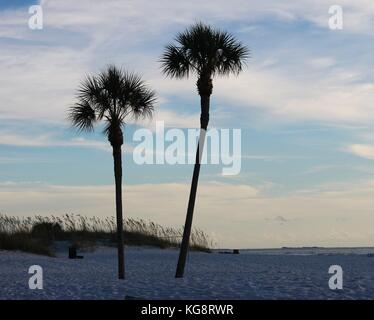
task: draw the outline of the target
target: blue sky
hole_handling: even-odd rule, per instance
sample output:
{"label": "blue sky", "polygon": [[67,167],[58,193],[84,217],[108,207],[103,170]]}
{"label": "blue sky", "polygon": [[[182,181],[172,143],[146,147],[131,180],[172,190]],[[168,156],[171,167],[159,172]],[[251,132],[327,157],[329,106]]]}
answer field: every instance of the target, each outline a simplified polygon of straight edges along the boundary
{"label": "blue sky", "polygon": [[9,1],[2,1],[0,4],[0,8],[3,9],[16,9],[21,7],[30,6],[36,3],[32,0],[11,0]]}
{"label": "blue sky", "polygon": [[[155,120],[164,120],[168,127],[197,128],[199,117],[199,102],[193,78],[186,80],[169,80],[161,74],[158,60],[165,45],[171,41],[176,33],[199,20],[230,31],[251,49],[251,58],[245,71],[238,77],[215,79],[210,126],[217,128],[240,128],[242,132],[242,170],[238,176],[221,176],[222,165],[207,165],[202,168],[200,191],[196,209],[196,224],[208,231],[220,246],[243,247],[271,247],[297,245],[351,246],[372,245],[374,240],[372,207],[374,203],[374,110],[372,103],[374,96],[373,30],[374,12],[369,1],[339,1],[344,10],[344,30],[329,30],[328,24],[330,4],[325,1],[250,1],[237,1],[233,4],[217,1],[179,3],[165,0],[150,3],[146,1],[108,1],[104,4],[99,1],[41,1],[44,14],[43,30],[28,29],[29,6],[40,2],[32,1],[2,1],[0,5],[0,190],[0,212],[18,215],[75,213],[106,216],[114,213],[112,158],[106,141],[99,128],[94,134],[77,134],[66,120],[67,109],[74,101],[74,92],[86,73],[95,73],[111,62],[141,74],[158,93],[159,99]],[[132,158],[132,134],[138,128],[155,123],[129,123],[125,131],[127,145],[124,150],[125,215],[155,220],[165,225],[183,225],[192,165],[136,165]]]}

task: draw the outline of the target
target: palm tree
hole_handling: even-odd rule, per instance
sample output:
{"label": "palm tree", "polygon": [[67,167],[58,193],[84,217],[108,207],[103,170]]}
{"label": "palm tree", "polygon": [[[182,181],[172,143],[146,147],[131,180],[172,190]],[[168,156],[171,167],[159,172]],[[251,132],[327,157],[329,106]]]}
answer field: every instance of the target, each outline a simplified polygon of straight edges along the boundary
{"label": "palm tree", "polygon": [[149,89],[138,75],[128,73],[113,66],[108,66],[104,71],[95,76],[87,76],[78,90],[77,97],[77,102],[69,109],[69,118],[74,126],[81,131],[93,131],[95,124],[99,121],[105,122],[104,133],[108,139],[113,149],[116,205],[117,234],[118,250],[118,275],[119,279],[124,279],[125,275],[124,254],[124,236],[122,210],[122,153],[121,148],[123,144],[123,130],[129,117],[133,117],[136,119],[140,117],[151,117],[154,109],[155,97],[155,92]]}
{"label": "palm tree", "polygon": [[200,161],[203,150],[205,137],[209,121],[210,97],[212,93],[213,85],[212,77],[217,76],[228,75],[232,73],[237,75],[242,69],[245,62],[249,55],[249,50],[239,42],[230,34],[224,31],[216,30],[209,26],[202,23],[196,23],[183,32],[179,33],[176,37],[176,44],[170,44],[166,47],[161,59],[163,71],[167,76],[178,79],[187,77],[191,74],[195,74],[198,78],[197,83],[197,89],[201,102],[200,130],[200,134],[192,180],[184,230],[176,273],[177,278],[183,277],[187,254],[189,246],[189,241],[192,225],[193,215],[200,168]]}

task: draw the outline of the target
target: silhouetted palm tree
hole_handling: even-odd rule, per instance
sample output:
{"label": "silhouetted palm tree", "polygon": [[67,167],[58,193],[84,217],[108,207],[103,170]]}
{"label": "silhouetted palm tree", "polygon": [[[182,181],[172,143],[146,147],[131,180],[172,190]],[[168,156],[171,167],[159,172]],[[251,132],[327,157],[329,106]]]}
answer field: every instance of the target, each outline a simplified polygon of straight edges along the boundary
{"label": "silhouetted palm tree", "polygon": [[110,65],[106,70],[95,76],[87,76],[78,90],[77,96],[78,100],[69,110],[69,117],[74,126],[81,131],[93,131],[95,123],[102,120],[105,124],[104,132],[108,139],[113,149],[116,200],[117,233],[118,249],[118,275],[119,279],[124,279],[125,275],[124,254],[124,242],[122,208],[122,154],[121,147],[123,143],[123,130],[125,125],[125,121],[130,117],[151,117],[154,109],[155,97],[155,93],[147,87],[139,76],[134,74],[129,73]]}
{"label": "silhouetted palm tree", "polygon": [[193,217],[193,213],[200,169],[200,161],[203,150],[206,132],[209,120],[210,98],[213,88],[212,77],[222,75],[237,74],[242,70],[245,59],[249,57],[249,50],[239,42],[230,34],[224,31],[216,30],[209,26],[202,23],[197,23],[183,32],[178,34],[176,38],[176,44],[171,44],[167,46],[164,53],[161,58],[162,67],[165,74],[173,78],[182,78],[187,77],[191,74],[197,75],[197,89],[201,99],[200,133],[199,144],[197,150],[188,206],[183,236],[177,268],[176,273],[176,277],[183,277],[185,264],[188,250]]}

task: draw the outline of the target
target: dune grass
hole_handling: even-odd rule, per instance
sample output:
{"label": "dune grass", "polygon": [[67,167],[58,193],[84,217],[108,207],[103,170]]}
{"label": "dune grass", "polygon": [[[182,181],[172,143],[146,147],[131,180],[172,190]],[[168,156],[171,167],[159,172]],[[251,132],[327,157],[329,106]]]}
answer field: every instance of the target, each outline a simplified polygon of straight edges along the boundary
{"label": "dune grass", "polygon": [[33,239],[30,234],[24,233],[13,233],[15,234],[0,233],[0,249],[5,250],[12,250],[10,251],[17,250],[37,254],[49,256],[55,256],[50,248],[50,244],[38,239]]}
{"label": "dune grass", "polygon": [[[101,245],[107,245],[111,246],[116,244],[116,223],[114,217],[110,218],[88,217],[80,215],[68,214],[60,217],[54,216],[44,216],[22,217],[9,216],[0,214],[0,249],[7,250],[17,250],[52,256],[51,246],[54,242],[59,240],[69,241],[78,247],[83,247],[89,244],[92,246],[97,243]],[[131,218],[124,221],[125,244],[129,245],[146,246],[152,246],[160,248],[167,248],[178,247],[182,238],[183,228],[177,228],[165,227],[153,222],[140,219],[133,219]],[[194,229],[191,236],[191,250],[205,251],[209,252],[212,246],[212,242],[206,234],[201,229]]]}

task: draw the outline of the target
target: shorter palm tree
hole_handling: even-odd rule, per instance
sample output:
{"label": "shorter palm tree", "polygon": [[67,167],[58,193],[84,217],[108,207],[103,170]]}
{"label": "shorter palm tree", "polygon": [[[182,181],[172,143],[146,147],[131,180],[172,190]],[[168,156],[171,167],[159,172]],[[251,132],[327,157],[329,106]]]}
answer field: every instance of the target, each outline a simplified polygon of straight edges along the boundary
{"label": "shorter palm tree", "polygon": [[155,92],[149,89],[138,75],[126,72],[113,66],[108,66],[107,69],[95,76],[87,76],[78,90],[77,97],[77,102],[69,109],[69,118],[74,126],[81,131],[93,131],[95,124],[99,121],[105,122],[104,133],[108,139],[113,149],[116,205],[117,237],[118,247],[118,275],[119,279],[124,279],[125,275],[124,252],[124,239],[122,209],[122,160],[123,130],[128,118],[151,117],[154,110],[155,96]]}

